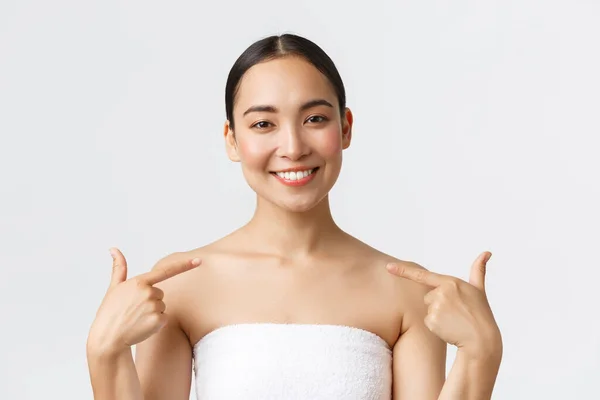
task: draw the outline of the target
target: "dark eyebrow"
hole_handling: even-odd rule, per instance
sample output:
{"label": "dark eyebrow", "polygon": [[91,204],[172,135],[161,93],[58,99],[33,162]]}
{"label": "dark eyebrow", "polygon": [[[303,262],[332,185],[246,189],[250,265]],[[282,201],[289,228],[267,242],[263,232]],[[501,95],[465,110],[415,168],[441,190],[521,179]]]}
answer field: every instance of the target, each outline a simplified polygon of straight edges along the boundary
{"label": "dark eyebrow", "polygon": [[[325,99],[315,99],[305,103],[300,107],[300,111],[304,111],[311,108],[318,106],[325,106],[333,108],[333,105]],[[247,109],[243,114],[243,117],[252,112],[268,112],[275,113],[279,111],[275,106],[267,105],[256,105]]]}

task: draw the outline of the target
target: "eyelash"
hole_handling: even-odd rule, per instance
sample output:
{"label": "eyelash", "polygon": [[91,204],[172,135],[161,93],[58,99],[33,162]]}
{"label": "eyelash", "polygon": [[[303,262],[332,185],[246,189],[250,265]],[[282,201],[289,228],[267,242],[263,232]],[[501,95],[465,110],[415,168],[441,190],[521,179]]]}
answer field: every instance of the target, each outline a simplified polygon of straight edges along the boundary
{"label": "eyelash", "polygon": [[[314,115],[307,118],[307,121],[314,118],[318,118],[321,120],[319,121],[314,123],[322,123],[328,121],[328,118],[324,116],[318,115]],[[261,129],[265,129],[268,127],[259,127],[259,124],[264,124],[264,123],[268,124],[272,124],[270,122],[266,121],[259,121],[250,127],[253,128]]]}
{"label": "eyelash", "polygon": [[266,124],[270,124],[269,122],[265,121],[260,121],[251,126],[251,128],[264,129],[266,129],[266,127],[260,127],[257,125],[268,123]]}

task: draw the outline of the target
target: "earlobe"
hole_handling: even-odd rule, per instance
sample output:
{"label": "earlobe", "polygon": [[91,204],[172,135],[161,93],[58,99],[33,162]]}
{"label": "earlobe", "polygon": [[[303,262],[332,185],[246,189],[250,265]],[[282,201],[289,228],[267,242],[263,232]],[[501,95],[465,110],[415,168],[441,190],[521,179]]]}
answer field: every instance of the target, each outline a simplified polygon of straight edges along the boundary
{"label": "earlobe", "polygon": [[350,145],[352,137],[353,116],[351,110],[348,108],[346,108],[345,117],[342,127],[342,148],[347,149]]}
{"label": "earlobe", "polygon": [[352,137],[352,129],[351,125],[348,125],[343,131],[342,136],[343,134],[342,139],[343,149],[347,149],[350,145]]}
{"label": "earlobe", "polygon": [[233,129],[231,129],[229,121],[226,121],[224,128],[224,134],[226,149],[227,154],[230,160],[234,162],[238,162],[240,161],[237,150],[237,145]]}

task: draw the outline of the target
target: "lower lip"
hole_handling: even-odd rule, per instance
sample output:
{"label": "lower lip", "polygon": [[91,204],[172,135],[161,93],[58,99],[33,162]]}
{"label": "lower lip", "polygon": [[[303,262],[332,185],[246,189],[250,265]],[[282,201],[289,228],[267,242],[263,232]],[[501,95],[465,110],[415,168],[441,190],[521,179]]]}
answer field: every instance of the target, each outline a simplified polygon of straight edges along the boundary
{"label": "lower lip", "polygon": [[294,180],[289,180],[281,177],[275,173],[272,173],[273,176],[282,183],[288,186],[291,186],[296,187],[305,185],[312,181],[314,177],[319,170],[320,169],[316,169],[309,175],[300,179]]}

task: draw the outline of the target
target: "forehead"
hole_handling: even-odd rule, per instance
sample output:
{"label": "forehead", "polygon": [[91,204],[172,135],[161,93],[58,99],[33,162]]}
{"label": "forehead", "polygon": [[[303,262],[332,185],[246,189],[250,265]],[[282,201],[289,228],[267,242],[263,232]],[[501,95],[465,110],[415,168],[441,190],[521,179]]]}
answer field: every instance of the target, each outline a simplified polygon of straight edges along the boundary
{"label": "forehead", "polygon": [[333,104],[337,104],[336,95],[333,87],[326,77],[310,63],[300,57],[286,57],[257,64],[250,68],[242,78],[237,95],[235,107],[237,112],[253,105],[262,104],[274,105],[283,109],[287,107],[296,107],[310,100],[321,98],[328,100]]}

